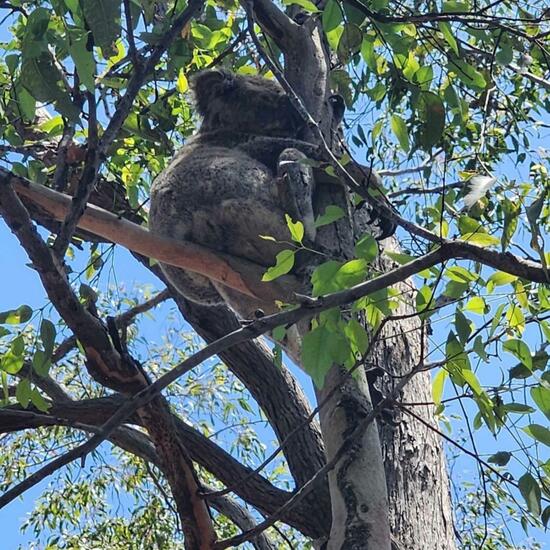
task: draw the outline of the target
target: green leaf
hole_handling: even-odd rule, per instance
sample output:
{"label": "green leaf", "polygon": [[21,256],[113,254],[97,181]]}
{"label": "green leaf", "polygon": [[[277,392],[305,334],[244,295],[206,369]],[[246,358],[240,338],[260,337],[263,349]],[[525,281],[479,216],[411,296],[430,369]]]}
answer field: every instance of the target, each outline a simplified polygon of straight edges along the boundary
{"label": "green leaf", "polygon": [[45,400],[36,388],[31,391],[30,399],[32,403],[39,411],[43,412],[47,412],[51,406],[51,404]]}
{"label": "green leaf", "polygon": [[512,453],[504,451],[500,451],[492,455],[488,458],[488,462],[493,463],[497,465],[502,467],[507,465],[512,456]]}
{"label": "green leaf", "polygon": [[335,205],[328,205],[325,209],[325,211],[323,215],[318,216],[313,225],[317,228],[330,224],[344,217],[345,214],[342,208]]}
{"label": "green leaf", "polygon": [[513,275],[503,272],[497,271],[488,278],[487,283],[487,288],[489,292],[492,292],[495,287],[499,286],[503,286],[511,283],[517,280],[518,278],[517,276]]}
{"label": "green leaf", "polygon": [[436,405],[440,405],[442,400],[444,389],[445,382],[449,373],[446,370],[442,368],[437,373],[433,379],[432,384],[432,394],[433,400]]}
{"label": "green leaf", "polygon": [[470,64],[462,59],[454,58],[448,65],[449,70],[457,74],[458,78],[467,86],[473,89],[482,90],[486,88],[487,84],[483,74]]}
{"label": "green leaf", "polygon": [[475,244],[482,247],[497,246],[500,242],[499,238],[482,232],[475,233],[466,233],[460,236],[460,240],[467,241],[472,244]]}
{"label": "green leaf", "polygon": [[342,264],[334,260],[331,260],[322,264],[315,269],[312,275],[311,281],[313,286],[312,291],[312,295],[315,297],[337,291],[339,288],[336,282],[336,275]]}
{"label": "green leaf", "polygon": [[443,292],[443,295],[454,300],[461,298],[466,292],[469,288],[469,283],[461,283],[454,281],[449,281],[446,286]]}
{"label": "green leaf", "polygon": [[23,47],[26,50],[29,46],[31,42],[40,42],[44,41],[44,36],[48,28],[51,15],[50,10],[40,7],[30,13],[26,23]]}
{"label": "green leaf", "polygon": [[273,357],[273,361],[274,365],[278,368],[282,368],[283,362],[283,349],[280,344],[275,344],[272,351]]}
{"label": "green leaf", "polygon": [[349,24],[344,25],[343,31],[340,37],[337,48],[337,54],[339,59],[346,61],[355,53],[360,50],[363,36],[361,29],[355,24],[347,23]]}
{"label": "green leaf", "polygon": [[74,121],[79,119],[81,112],[72,101],[70,96],[65,87],[62,75],[60,71],[55,65],[52,57],[49,52],[44,52],[38,57],[26,58],[23,63],[20,78],[21,83],[36,100],[43,102],[48,102],[53,101],[61,114]]}
{"label": "green leaf", "polygon": [[501,405],[501,409],[507,413],[524,414],[531,414],[535,412],[534,408],[528,405],[520,403],[508,403]]}
{"label": "green leaf", "polygon": [[276,255],[276,264],[268,269],[262,278],[262,281],[269,282],[274,280],[290,272],[294,265],[295,257],[295,250],[287,250],[283,250]]}
{"label": "green leaf", "polygon": [[349,288],[358,284],[364,281],[366,277],[368,266],[367,262],[363,259],[359,258],[347,262],[342,265],[336,274],[335,279],[339,289]]}
{"label": "green leaf", "polygon": [[271,336],[274,340],[279,341],[283,341],[286,335],[286,327],[283,325],[277,327],[271,332]]}
{"label": "green leaf", "polygon": [[43,350],[37,349],[34,354],[32,361],[33,370],[41,376],[46,376],[48,373],[51,366],[51,362],[50,360],[51,354],[46,354]]}
{"label": "green leaf", "polygon": [[420,142],[424,149],[428,149],[438,143],[442,137],[445,126],[445,108],[443,102],[440,97],[432,92],[426,91],[421,91],[418,104],[420,117],[423,121],[420,134]]}
{"label": "green leaf", "polygon": [[350,343],[353,351],[362,355],[366,352],[369,341],[369,337],[366,331],[360,323],[356,319],[352,319],[344,326],[344,332]]}
{"label": "green leaf", "polygon": [[328,0],[322,14],[322,23],[324,31],[328,34],[328,33],[341,26],[343,22],[343,16],[342,9],[338,1],[334,0]]}
{"label": "green leaf", "polygon": [[355,246],[355,253],[358,258],[362,258],[368,262],[372,262],[378,255],[379,250],[377,241],[372,235],[367,233],[362,237],[358,241]]}
{"label": "green leaf", "polygon": [[503,342],[503,349],[508,352],[512,354],[521,361],[521,363],[531,371],[533,370],[533,362],[531,353],[529,348],[527,344],[521,340],[517,339],[511,339]]}
{"label": "green leaf", "polygon": [[306,11],[310,13],[317,13],[320,11],[315,4],[310,0],[283,0],[283,5],[297,5],[301,7]]}
{"label": "green leaf", "polygon": [[471,369],[468,356],[465,352],[464,347],[458,340],[453,332],[450,331],[447,339],[445,352],[447,361],[447,369],[454,383],[463,386],[465,381],[462,373],[467,370]]}
{"label": "green leaf", "polygon": [[5,324],[20,324],[28,322],[32,316],[33,310],[27,305],[23,305],[15,310],[9,310],[5,312],[0,312],[0,323]]}
{"label": "green leaf", "polygon": [[489,358],[485,350],[485,344],[483,343],[483,339],[480,334],[475,338],[473,346],[473,350],[483,361],[488,362]]}
{"label": "green leaf", "polygon": [[36,101],[34,97],[26,90],[19,81],[14,87],[16,95],[18,105],[24,118],[30,122],[34,121],[36,113]]}
{"label": "green leaf", "polygon": [[541,412],[550,420],[550,388],[541,385],[531,388],[530,393],[533,400]]}
{"label": "green leaf", "polygon": [[473,273],[463,267],[459,266],[453,266],[445,269],[445,276],[454,281],[461,283],[465,283],[477,281],[480,277],[475,273]]}
{"label": "green leaf", "polygon": [[506,318],[510,327],[515,330],[521,334],[525,327],[525,318],[523,313],[520,307],[516,305],[512,304],[506,312]]}
{"label": "green leaf", "polygon": [[30,380],[25,378],[20,380],[17,386],[16,391],[16,400],[22,407],[26,409],[30,403],[31,395],[32,391],[30,381]]}
{"label": "green leaf", "polygon": [[304,224],[300,221],[294,222],[291,217],[287,214],[285,214],[286,223],[291,235],[291,239],[297,243],[301,244],[304,236]]}
{"label": "green leaf", "polygon": [[503,303],[499,305],[491,323],[491,325],[489,333],[489,337],[492,337],[500,324],[504,310],[507,304]]}
{"label": "green leaf", "polygon": [[408,152],[410,148],[408,131],[404,120],[398,115],[395,114],[391,116],[391,126],[392,130],[398,141],[402,149],[406,152]]}
{"label": "green leaf", "polygon": [[400,265],[405,265],[416,259],[416,258],[407,254],[403,253],[395,252],[387,250],[384,250],[384,254],[394,261]]}
{"label": "green leaf", "polygon": [[318,326],[305,335],[303,339],[301,356],[303,368],[312,378],[316,386],[319,388],[323,387],[325,377],[333,363],[330,338],[331,332],[324,326]]}
{"label": "green leaf", "polygon": [[441,20],[438,24],[440,30],[447,43],[451,48],[457,57],[460,55],[457,42],[452,32],[451,27],[449,23]]}
{"label": "green leaf", "polygon": [[416,303],[416,309],[422,319],[428,317],[435,312],[433,309],[435,304],[435,300],[433,294],[433,290],[428,285],[424,285],[417,292],[415,301]]}
{"label": "green leaf", "polygon": [[373,72],[377,72],[377,61],[376,54],[374,49],[374,45],[373,38],[365,34],[361,47],[361,54],[368,68]]}
{"label": "green leaf", "polygon": [[458,224],[459,230],[461,235],[474,234],[479,233],[486,234],[487,232],[483,226],[481,225],[479,221],[463,213],[458,219]]}
{"label": "green leaf", "polygon": [[460,309],[456,309],[455,314],[455,325],[457,333],[459,340],[464,345],[472,331],[471,325],[470,321],[466,318]]}
{"label": "green leaf", "polygon": [[96,65],[92,49],[88,49],[88,33],[79,29],[68,29],[69,47],[69,52],[75,64],[80,80],[89,92],[95,92],[95,77]]}
{"label": "green leaf", "polygon": [[183,69],[184,68],[181,68],[178,74],[178,76],[176,84],[177,89],[180,94],[184,94],[189,88],[188,80]]}
{"label": "green leaf", "polygon": [[541,493],[540,488],[536,480],[529,473],[525,473],[518,481],[518,487],[527,505],[528,510],[537,516],[541,513]]}
{"label": "green leaf", "polygon": [[465,306],[465,309],[474,313],[481,315],[488,313],[489,309],[485,301],[482,297],[477,296],[470,299]]}
{"label": "green leaf", "polygon": [[505,43],[501,43],[501,47],[495,56],[496,61],[501,65],[506,66],[510,64],[513,61],[514,51],[509,43],[503,42]]}
{"label": "green leaf", "polygon": [[115,52],[113,45],[120,35],[121,31],[121,0],[80,0],[80,6],[87,24],[93,35],[95,45],[100,47],[104,55],[108,57]]}
{"label": "green leaf", "polygon": [[547,195],[546,191],[543,191],[530,205],[526,210],[527,218],[531,226],[537,227],[539,222],[539,218]]}
{"label": "green leaf", "polygon": [[20,371],[23,366],[24,362],[24,357],[20,355],[15,354],[11,351],[7,351],[0,359],[0,370],[12,375],[16,374]]}
{"label": "green leaf", "polygon": [[519,203],[515,203],[508,198],[504,197],[502,201],[502,207],[504,214],[504,222],[501,240],[501,245],[502,251],[506,251],[517,228],[519,219],[519,215],[521,211],[521,206]]}
{"label": "green leaf", "polygon": [[477,377],[474,372],[468,369],[464,369],[460,372],[465,381],[472,391],[476,396],[481,396],[485,394]]}
{"label": "green leaf", "polygon": [[531,424],[522,429],[530,436],[540,442],[550,447],[550,430],[542,425],[536,424]]}
{"label": "green leaf", "polygon": [[40,335],[44,349],[47,355],[51,356],[55,342],[56,334],[56,329],[54,325],[51,321],[47,319],[43,319],[40,326]]}
{"label": "green leaf", "polygon": [[6,372],[2,371],[0,371],[0,376],[2,384],[3,396],[3,405],[5,405],[9,404],[9,389],[8,378]]}
{"label": "green leaf", "polygon": [[20,55],[15,53],[13,54],[9,54],[4,57],[4,60],[8,69],[9,73],[13,76],[19,64],[20,59]]}

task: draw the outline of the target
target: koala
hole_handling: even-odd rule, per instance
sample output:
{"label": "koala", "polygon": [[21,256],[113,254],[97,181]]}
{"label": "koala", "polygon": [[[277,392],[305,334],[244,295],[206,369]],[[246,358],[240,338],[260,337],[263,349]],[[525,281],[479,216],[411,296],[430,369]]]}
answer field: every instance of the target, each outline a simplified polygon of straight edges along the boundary
{"label": "koala", "polygon": [[[152,185],[149,218],[149,230],[166,237],[194,242],[231,255],[241,257],[266,267],[274,265],[276,253],[289,245],[262,239],[259,235],[268,235],[279,241],[288,241],[291,237],[285,221],[285,213],[304,223],[306,238],[312,246],[316,235],[313,206],[314,181],[312,170],[303,160],[318,153],[315,145],[296,139],[304,123],[279,84],[261,77],[237,75],[221,68],[199,72],[190,82],[198,112],[202,118],[202,124],[197,134],[184,145]],[[259,306],[252,299],[201,275],[161,263],[161,269],[182,295],[192,301],[208,305],[226,303],[243,317],[249,317]]]}

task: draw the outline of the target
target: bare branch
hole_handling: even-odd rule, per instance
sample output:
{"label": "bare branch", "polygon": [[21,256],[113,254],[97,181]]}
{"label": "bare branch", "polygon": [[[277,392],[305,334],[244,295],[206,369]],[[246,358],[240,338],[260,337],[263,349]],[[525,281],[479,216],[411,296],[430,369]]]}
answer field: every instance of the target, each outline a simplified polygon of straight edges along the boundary
{"label": "bare branch", "polygon": [[131,324],[136,316],[147,311],[154,308],[171,297],[171,292],[167,289],[165,289],[158,293],[153,297],[135,306],[116,317],[115,320],[116,325],[120,328],[126,327]]}
{"label": "bare branch", "polygon": [[405,195],[419,195],[436,194],[441,193],[450,189],[459,189],[463,187],[463,182],[459,181],[448,184],[430,188],[428,187],[424,188],[413,186],[398,190],[398,191],[388,193],[388,198],[394,198]]}
{"label": "bare branch", "polygon": [[[122,218],[116,216],[94,205],[88,204],[84,213],[79,222],[80,228],[122,245],[129,249],[151,258],[204,275],[249,296],[256,297],[267,302],[272,302],[276,299],[293,300],[291,289],[301,290],[300,285],[291,275],[269,284],[260,282],[266,268],[241,259],[211,251],[205,247],[191,243],[162,238],[149,232],[145,229]],[[57,219],[64,219],[72,198],[14,175],[0,167],[0,178],[4,184],[11,183],[17,192],[43,207]]]}

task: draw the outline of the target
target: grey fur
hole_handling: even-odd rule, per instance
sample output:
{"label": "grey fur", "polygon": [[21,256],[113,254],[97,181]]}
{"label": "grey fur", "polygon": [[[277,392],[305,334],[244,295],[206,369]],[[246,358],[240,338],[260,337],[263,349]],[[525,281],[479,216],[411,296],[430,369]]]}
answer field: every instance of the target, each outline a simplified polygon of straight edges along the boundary
{"label": "grey fur", "polygon": [[[307,239],[314,240],[312,195],[314,191],[312,170],[301,160],[308,156],[316,156],[316,146],[296,139],[303,124],[283,91],[276,83],[260,77],[236,75],[224,70],[210,70],[199,73],[192,81],[198,111],[204,119],[200,130],[175,156],[168,167],[159,176],[152,185],[149,227],[153,232],[167,237],[195,242],[232,255],[242,257],[266,267],[273,265],[276,253],[288,246],[261,239],[259,235],[268,235],[280,241],[288,241],[290,236],[284,217],[285,213],[305,223]],[[254,301],[205,277],[166,265],[160,265],[168,278],[185,297],[198,303],[214,305],[225,302],[243,316],[249,316],[255,309]]]}

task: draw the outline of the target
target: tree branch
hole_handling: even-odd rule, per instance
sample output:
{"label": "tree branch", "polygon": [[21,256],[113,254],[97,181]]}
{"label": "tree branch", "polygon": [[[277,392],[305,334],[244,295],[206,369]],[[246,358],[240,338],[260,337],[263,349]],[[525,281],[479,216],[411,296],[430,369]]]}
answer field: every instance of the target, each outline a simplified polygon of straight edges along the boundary
{"label": "tree branch", "polygon": [[[47,414],[37,413],[30,415],[25,411],[20,415],[20,406],[11,406],[0,410],[0,433],[5,433],[43,426],[61,425],[74,427],[79,422],[83,425],[94,425],[97,434],[100,429],[97,425],[106,421],[125,403],[125,399],[121,394],[108,397],[98,398],[74,402],[54,403]],[[190,453],[191,458],[211,473],[227,486],[235,479],[245,478],[253,470],[244,466],[215,443],[177,417],[174,417],[177,434]],[[248,477],[247,482],[235,487],[235,494],[268,516],[290,499],[291,493],[278,488],[258,474]],[[283,521],[299,530],[308,536],[319,539],[323,531],[316,517],[311,516],[311,506],[306,502],[303,506],[299,506],[290,514],[284,516]],[[142,420],[134,414],[128,421],[143,426]],[[115,430],[108,439],[118,443],[122,441]],[[150,441],[143,433],[145,440]]]}
{"label": "tree branch", "polygon": [[[275,300],[293,301],[294,295],[291,289],[300,292],[301,288],[294,277],[288,276],[271,283],[262,283],[261,278],[267,268],[245,260],[216,252],[202,246],[157,236],[143,228],[94,205],[88,204],[85,211],[78,224],[80,228],[123,246],[145,256],[204,275],[244,294],[269,303]],[[29,181],[0,168],[0,184],[12,185],[18,193],[44,208],[57,220],[63,219],[71,202],[70,197]]]}

